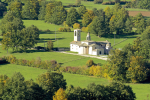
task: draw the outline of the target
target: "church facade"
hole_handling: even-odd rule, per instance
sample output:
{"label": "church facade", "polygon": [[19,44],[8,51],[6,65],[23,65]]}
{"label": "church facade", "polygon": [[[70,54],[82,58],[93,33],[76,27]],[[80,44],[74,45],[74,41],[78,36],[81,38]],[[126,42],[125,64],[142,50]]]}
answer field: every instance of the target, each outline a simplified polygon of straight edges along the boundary
{"label": "church facade", "polygon": [[111,43],[106,40],[107,41],[101,41],[95,42],[97,41],[91,41],[91,38],[89,32],[87,35],[86,40],[82,41],[81,40],[81,30],[79,29],[75,29],[74,32],[74,42],[73,40],[70,44],[70,51],[77,52],[79,53],[77,54],[85,54],[96,55],[100,55],[109,54],[109,52],[111,48]]}

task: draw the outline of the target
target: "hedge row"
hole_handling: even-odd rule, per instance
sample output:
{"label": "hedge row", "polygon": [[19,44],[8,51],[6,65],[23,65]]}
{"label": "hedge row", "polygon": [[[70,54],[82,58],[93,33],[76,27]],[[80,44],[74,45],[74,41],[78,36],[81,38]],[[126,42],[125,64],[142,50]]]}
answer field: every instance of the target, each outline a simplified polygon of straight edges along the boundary
{"label": "hedge row", "polygon": [[48,61],[49,60],[42,61],[39,56],[36,60],[34,59],[31,60],[31,61],[23,59],[18,59],[12,55],[8,56],[4,56],[3,59],[12,64],[14,64],[26,66],[39,68],[44,69],[48,69],[53,71],[57,71],[60,67],[59,63],[58,65],[57,63],[58,62],[54,60]]}
{"label": "hedge row", "polygon": [[63,27],[65,28],[60,27],[58,30],[60,32],[71,32],[71,30],[68,26],[68,28]]}

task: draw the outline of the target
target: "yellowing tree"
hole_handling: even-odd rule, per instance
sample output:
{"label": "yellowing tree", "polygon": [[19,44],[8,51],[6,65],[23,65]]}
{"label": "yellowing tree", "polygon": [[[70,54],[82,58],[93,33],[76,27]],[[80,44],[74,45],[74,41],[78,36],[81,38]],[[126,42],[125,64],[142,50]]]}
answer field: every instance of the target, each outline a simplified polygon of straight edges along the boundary
{"label": "yellowing tree", "polygon": [[76,23],[73,25],[74,30],[75,29],[80,29],[80,24]]}
{"label": "yellowing tree", "polygon": [[53,8],[56,6],[52,3],[48,3],[46,6],[46,10],[45,21],[48,21],[49,23],[50,17],[51,17],[53,13]]}
{"label": "yellowing tree", "polygon": [[83,13],[83,17],[82,22],[83,26],[86,26],[90,24],[95,16],[94,15],[93,11],[92,10],[88,10],[84,15]]}
{"label": "yellowing tree", "polygon": [[130,67],[128,69],[127,74],[127,78],[129,78],[133,83],[140,82],[146,80],[147,76],[148,69],[146,67],[145,69],[144,62],[142,59],[144,58],[140,56],[132,56],[130,60],[131,60],[130,63]]}
{"label": "yellowing tree", "polygon": [[64,90],[62,89],[64,88],[59,88],[59,91],[58,89],[56,93],[55,91],[55,95],[53,96],[53,100],[67,100],[66,96],[67,98],[67,96]]}

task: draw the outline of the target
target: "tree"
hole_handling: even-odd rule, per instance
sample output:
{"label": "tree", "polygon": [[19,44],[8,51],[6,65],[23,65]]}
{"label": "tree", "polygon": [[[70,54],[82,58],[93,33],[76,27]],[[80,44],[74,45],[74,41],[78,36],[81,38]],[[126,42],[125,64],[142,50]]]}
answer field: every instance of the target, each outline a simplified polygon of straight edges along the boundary
{"label": "tree", "polygon": [[125,27],[124,31],[130,33],[132,31],[133,23],[132,22],[128,17],[127,20],[125,23]]}
{"label": "tree", "polygon": [[95,17],[93,20],[92,24],[90,26],[90,30],[91,28],[90,32],[100,37],[104,35],[105,35],[106,32],[105,31],[106,29],[105,20],[103,16],[99,17]]}
{"label": "tree", "polygon": [[[111,9],[111,13],[112,15],[109,22],[109,25],[111,32],[114,32],[115,30],[116,34],[121,34],[122,33],[124,28],[125,28],[125,23],[127,19],[129,16],[127,11],[123,8],[121,6],[118,2],[116,5],[115,3],[115,6]],[[106,14],[111,15],[109,13]]]}
{"label": "tree", "polygon": [[26,95],[27,90],[26,92],[27,88],[24,80],[24,78],[21,74],[20,72],[16,72],[18,73],[14,73],[12,77],[10,79],[6,80],[6,83],[4,87],[4,93],[2,97],[3,100],[21,100],[19,99],[23,100],[26,100],[27,94]]}
{"label": "tree", "polygon": [[9,10],[14,12],[17,18],[22,18],[21,14],[22,10],[22,4],[20,2],[14,1],[15,2],[11,2],[9,6]]}
{"label": "tree", "polygon": [[127,74],[127,78],[131,80],[129,81],[132,81],[134,83],[140,82],[146,80],[147,76],[148,69],[146,69],[144,65],[145,65],[144,62],[143,57],[139,56],[134,56],[136,57],[132,56],[131,59],[130,63],[130,67],[128,69]]}
{"label": "tree", "polygon": [[33,47],[36,43],[37,45],[37,43],[39,39],[39,30],[36,26],[32,25],[33,26],[22,29],[19,33],[19,38],[21,41],[20,40],[20,45],[18,46],[20,46],[22,50],[26,51],[28,47],[29,48]]}
{"label": "tree", "polygon": [[111,50],[110,55],[108,57],[109,61],[108,59],[109,66],[111,66],[109,70],[109,77],[113,79],[113,80],[124,81],[122,82],[126,81],[125,82],[127,81],[126,76],[126,74],[127,66],[125,66],[126,58],[126,56],[124,52],[120,50],[116,49],[117,50]]}
{"label": "tree", "polygon": [[72,85],[70,86],[66,89],[67,97],[68,100],[92,100],[94,99],[90,99],[90,95],[88,95],[89,93],[84,87],[83,89],[79,87],[73,87]]}
{"label": "tree", "polygon": [[38,0],[28,0],[25,2],[25,6],[24,6],[22,11],[22,15],[24,19],[38,19],[39,9],[39,4]]}
{"label": "tree", "polygon": [[31,80],[27,81],[25,81],[25,83],[27,87],[27,92],[28,98],[27,96],[26,100],[44,100],[45,99],[44,90],[43,91],[42,87],[40,87],[37,83],[33,82],[32,78]]}
{"label": "tree", "polygon": [[88,67],[92,67],[90,66],[94,65],[93,59],[92,61],[91,59],[87,61],[86,64]]}
{"label": "tree", "polygon": [[0,75],[0,100],[2,100],[2,98],[4,91],[3,90],[6,83],[6,81],[8,78],[8,76],[6,75]]}
{"label": "tree", "polygon": [[67,84],[65,79],[64,79],[62,74],[60,73],[50,72],[46,72],[46,73],[39,75],[37,79],[37,84],[38,82],[39,86],[43,87],[41,88],[44,89],[46,97],[46,99],[50,99],[51,100],[52,98],[52,97],[56,91],[60,88],[66,89],[66,84]]}
{"label": "tree", "polygon": [[146,28],[146,24],[145,19],[141,19],[138,24],[137,22],[136,24],[136,28],[137,28],[136,32],[139,34],[141,34]]}
{"label": "tree", "polygon": [[58,89],[56,93],[55,91],[55,95],[53,96],[53,100],[67,100],[66,96],[67,98],[67,95],[63,89],[64,88],[59,88],[59,91]]}
{"label": "tree", "polygon": [[47,48],[50,52],[51,51],[53,47],[53,43],[50,39],[47,43]]}
{"label": "tree", "polygon": [[84,6],[80,6],[77,11],[79,15],[79,18],[82,18],[83,17],[83,13],[84,15],[87,11],[86,7]]}
{"label": "tree", "polygon": [[67,25],[71,26],[75,23],[77,22],[78,14],[75,8],[71,7],[68,13],[67,12],[67,16],[66,21]]}
{"label": "tree", "polygon": [[50,3],[48,2],[50,1],[42,1],[41,4],[41,8],[40,6],[38,18],[40,20],[44,20],[45,19],[46,11],[46,4]]}
{"label": "tree", "polygon": [[88,10],[84,15],[83,13],[82,25],[85,26],[89,25],[92,21],[95,16],[94,15],[93,11],[92,10]]}
{"label": "tree", "polygon": [[81,4],[81,0],[76,0],[76,1],[75,5],[78,6],[82,5]]}
{"label": "tree", "polygon": [[3,14],[6,10],[7,11],[6,5],[1,2],[0,3],[0,16],[3,16]]}
{"label": "tree", "polygon": [[48,3],[46,6],[46,11],[45,20],[46,22],[50,22],[50,19],[53,13],[53,8],[56,6],[52,3]]}
{"label": "tree", "polygon": [[53,13],[50,19],[50,22],[58,25],[62,24],[66,19],[67,15],[67,11],[65,10],[63,6],[55,6],[57,7],[53,8]]}
{"label": "tree", "polygon": [[7,54],[8,52],[8,50],[11,45],[11,34],[12,33],[8,32],[7,33],[3,35],[2,46],[4,50],[7,49]]}
{"label": "tree", "polygon": [[0,29],[2,30],[2,35],[8,32],[12,32],[10,33],[15,32],[16,34],[17,31],[22,29],[26,26],[23,25],[23,21],[19,18],[17,18],[15,12],[11,11],[8,11],[7,13],[1,21]]}

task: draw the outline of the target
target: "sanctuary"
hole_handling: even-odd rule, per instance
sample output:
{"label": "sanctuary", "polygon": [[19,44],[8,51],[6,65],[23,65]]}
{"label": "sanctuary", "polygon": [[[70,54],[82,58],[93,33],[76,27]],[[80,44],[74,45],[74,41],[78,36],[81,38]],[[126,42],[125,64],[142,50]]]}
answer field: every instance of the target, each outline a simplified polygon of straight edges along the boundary
{"label": "sanctuary", "polygon": [[87,34],[86,39],[87,40],[81,41],[81,30],[79,29],[75,29],[74,32],[74,42],[73,40],[70,44],[70,51],[77,52],[79,53],[77,54],[85,54],[96,55],[100,55],[109,54],[109,52],[112,47],[111,48],[111,43],[106,40],[107,41],[96,41],[98,42],[94,41],[91,41],[90,33]]}

